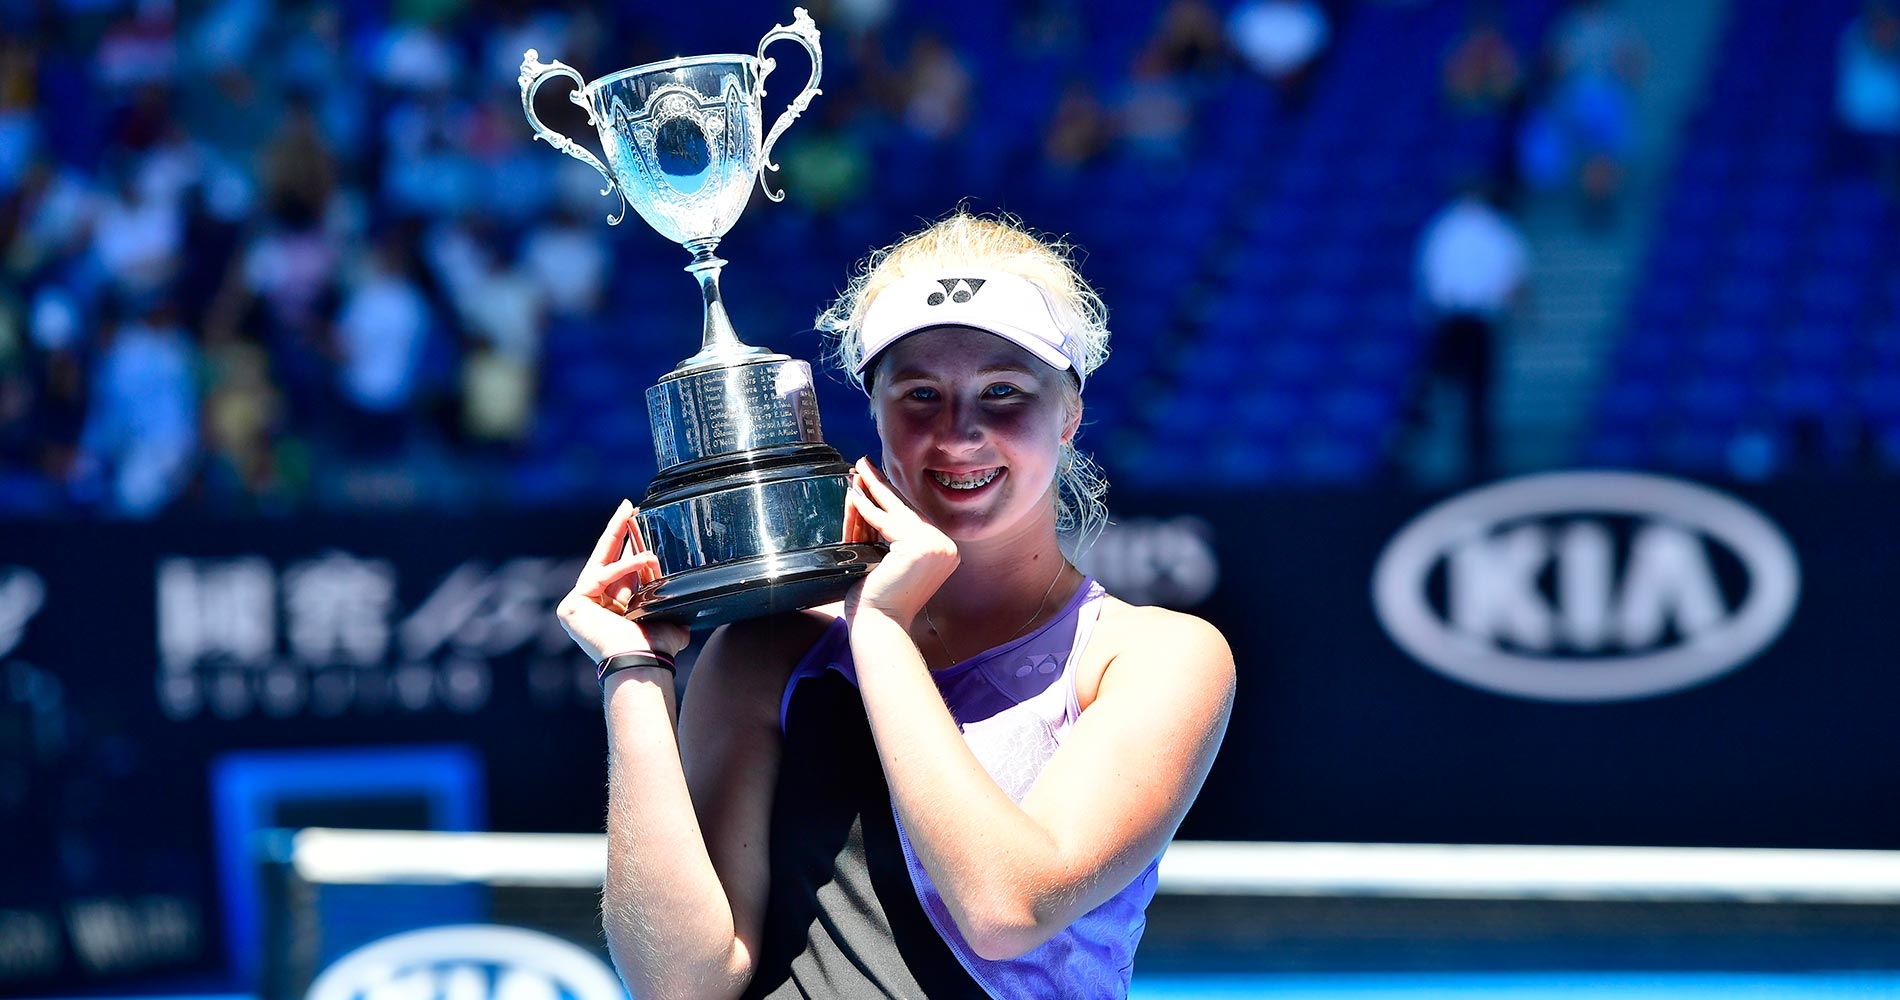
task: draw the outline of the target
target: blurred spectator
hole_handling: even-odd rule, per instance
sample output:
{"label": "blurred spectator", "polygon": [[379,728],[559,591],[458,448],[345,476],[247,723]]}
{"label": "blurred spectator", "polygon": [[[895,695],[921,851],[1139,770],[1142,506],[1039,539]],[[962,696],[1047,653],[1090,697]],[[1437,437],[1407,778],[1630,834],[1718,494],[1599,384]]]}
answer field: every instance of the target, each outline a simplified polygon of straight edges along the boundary
{"label": "blurred spectator", "polygon": [[404,417],[417,392],[422,361],[433,320],[429,306],[415,278],[412,254],[399,236],[389,236],[380,241],[345,296],[335,327],[335,345],[340,389],[351,411],[347,442],[351,449],[362,454],[386,453],[408,443],[409,426]]}
{"label": "blurred spectator", "polygon": [[[1155,164],[1180,165],[1185,162],[1185,148],[1193,122],[1193,107],[1189,94],[1191,83],[1187,75],[1174,69],[1169,46],[1158,38],[1145,45],[1135,58],[1131,74],[1115,113],[1115,132],[1121,143],[1141,158]],[[1169,27],[1165,21],[1157,29],[1158,33],[1165,33]]]}
{"label": "blurred spectator", "polygon": [[338,277],[345,261],[342,242],[325,220],[304,214],[310,203],[292,198],[281,212],[259,220],[259,227],[233,257],[221,289],[208,310],[205,322],[208,340],[227,344],[247,335],[259,341],[269,353],[293,421],[323,420],[336,393],[330,371],[329,326],[335,314],[339,295]]}
{"label": "blurred spectator", "polygon": [[67,483],[72,475],[87,417],[88,402],[85,369],[77,353],[70,351],[57,351],[42,355],[37,380],[29,373],[26,386],[31,394],[21,427],[24,432],[21,457],[30,463],[50,483]]}
{"label": "blurred spectator", "polygon": [[1046,133],[1043,149],[1044,163],[1065,175],[1086,165],[1105,151],[1110,134],[1107,118],[1092,89],[1083,81],[1071,81],[1064,89]]}
{"label": "blurred spectator", "polygon": [[516,76],[525,51],[531,48],[541,51],[543,59],[559,59],[574,65],[576,60],[574,30],[577,19],[565,11],[535,10],[510,4],[493,4],[491,10],[496,21],[487,41],[482,65],[478,67],[482,80],[487,80],[500,95],[515,91]]}
{"label": "blurred spectator", "polygon": [[254,342],[227,333],[208,336],[204,354],[205,381],[204,420],[207,458],[205,479],[213,504],[227,508],[278,505],[299,495],[301,475],[288,472],[276,437],[285,415],[283,398],[271,378],[267,351]]}
{"label": "blurred spectator", "polygon": [[1525,177],[1543,188],[1574,184],[1587,220],[1602,225],[1612,221],[1629,159],[1635,153],[1634,88],[1640,79],[1646,57],[1641,40],[1607,0],[1572,0],[1572,5],[1549,34],[1549,92],[1545,103],[1526,121],[1524,139]]}
{"label": "blurred spectator", "polygon": [[439,228],[432,236],[430,255],[441,284],[448,290],[465,334],[460,377],[461,433],[467,440],[488,443],[516,442],[525,436],[531,419],[545,317],[545,295],[535,277],[522,266],[504,264],[486,236],[469,224]]}
{"label": "blurred spectator", "polygon": [[1458,111],[1470,114],[1489,114],[1509,105],[1518,94],[1522,80],[1521,60],[1515,47],[1501,28],[1496,3],[1489,0],[1476,0],[1467,27],[1448,53],[1443,70],[1444,92],[1449,104]]}
{"label": "blurred spectator", "polygon": [[905,71],[905,93],[902,120],[913,134],[933,142],[949,139],[961,132],[969,113],[972,84],[970,75],[962,60],[946,42],[934,34],[924,34],[914,42]]}
{"label": "blurred spectator", "polygon": [[889,19],[896,5],[895,0],[821,0],[821,4],[815,4],[814,18],[829,30],[835,25],[839,31],[850,36],[862,36],[877,32]]}
{"label": "blurred spectator", "polygon": [[173,121],[171,106],[172,94],[171,89],[154,83],[138,88],[123,98],[109,104],[107,138],[117,152],[141,153],[170,131]]}
{"label": "blurred spectator", "polygon": [[460,138],[474,205],[486,218],[516,226],[538,220],[546,214],[555,195],[553,180],[565,157],[550,157],[545,143],[525,143],[521,138],[524,128],[518,103],[498,99],[469,109],[462,125]]}
{"label": "blurred spectator", "polygon": [[178,112],[188,130],[224,159],[247,166],[278,125],[280,113],[275,94],[266,87],[266,80],[236,67],[221,67],[202,75],[193,75],[182,83]]}
{"label": "blurred spectator", "polygon": [[457,76],[458,60],[454,49],[441,31],[432,23],[413,22],[396,24],[386,32],[381,40],[376,69],[379,78],[384,85],[398,92],[444,93],[453,86]]}
{"label": "blurred spectator", "polygon": [[117,196],[101,201],[93,228],[92,250],[98,266],[120,292],[135,299],[157,294],[176,272],[182,250],[183,220],[178,203],[165,201],[144,190],[136,173],[128,169],[124,174]]}
{"label": "blurred spectator", "polygon": [[1119,136],[1123,143],[1141,157],[1153,163],[1179,165],[1185,162],[1185,146],[1193,119],[1192,108],[1181,81],[1145,64],[1138,67],[1128,86],[1117,115]]}
{"label": "blurred spectator", "polygon": [[469,112],[444,89],[420,93],[395,105],[383,120],[385,154],[382,196],[389,207],[401,216],[454,216],[475,207],[481,200],[480,175],[464,148]]}
{"label": "blurred spectator", "polygon": [[40,147],[39,124],[34,115],[37,56],[31,41],[23,37],[0,36],[0,200],[17,190]]}
{"label": "blurred spectator", "polygon": [[168,117],[161,132],[150,146],[138,157],[134,181],[144,199],[155,204],[169,206],[177,213],[182,224],[185,197],[189,192],[199,187],[205,179],[206,163],[201,147],[175,120]]}
{"label": "blurred spectator", "polygon": [[1269,82],[1296,106],[1303,98],[1311,68],[1329,44],[1332,29],[1326,12],[1315,0],[1242,0],[1228,17],[1227,32],[1232,48],[1247,66]]}
{"label": "blurred spectator", "polygon": [[59,285],[49,284],[41,287],[35,295],[30,308],[28,324],[29,335],[37,349],[49,354],[77,352],[82,338],[83,318],[80,308],[72,295]]}
{"label": "blurred spectator", "polygon": [[291,99],[275,134],[262,151],[259,164],[265,209],[277,217],[303,225],[322,219],[328,210],[336,185],[337,167],[312,108],[307,100],[300,97]]}
{"label": "blurred spectator", "polygon": [[1150,37],[1141,57],[1154,70],[1165,75],[1210,76],[1217,74],[1226,65],[1227,45],[1219,15],[1203,0],[1171,0],[1161,13],[1155,33]]}
{"label": "blurred spectator", "polygon": [[274,4],[269,0],[216,0],[197,9],[185,37],[190,64],[201,69],[211,67],[240,69],[254,63],[259,40],[268,26]]}
{"label": "blurred spectator", "polygon": [[[557,315],[590,315],[599,308],[611,259],[605,244],[604,225],[590,212],[584,218],[573,207],[564,207],[529,235],[523,250],[523,263],[545,291],[550,309]],[[598,177],[590,169],[579,167],[589,177]]]}
{"label": "blurred spectator", "polygon": [[1645,59],[1642,43],[1625,19],[1613,9],[1612,0],[1572,0],[1571,7],[1551,29],[1552,55],[1556,78],[1565,81],[1586,78],[1617,80],[1632,85],[1640,79]]}
{"label": "blurred spectator", "polygon": [[468,441],[484,444],[514,444],[524,439],[529,429],[534,406],[535,372],[531,363],[503,352],[493,342],[478,339],[471,342],[463,361],[460,384],[462,432]]}
{"label": "blurred spectator", "polygon": [[786,187],[800,203],[818,215],[826,215],[858,201],[864,194],[871,179],[871,162],[867,144],[851,122],[857,111],[854,104],[841,100],[827,103],[809,134],[794,136],[786,146],[783,161]]}
{"label": "blurred spectator", "polygon": [[36,457],[28,428],[36,393],[29,366],[30,361],[19,303],[8,297],[0,298],[0,476],[9,471],[32,466]]}
{"label": "blurred spectator", "polygon": [[171,3],[145,2],[129,5],[133,12],[118,19],[102,38],[96,51],[95,64],[98,79],[109,87],[130,90],[146,86],[170,84],[178,60]]}
{"label": "blurred spectator", "polygon": [[57,262],[74,258],[84,252],[98,205],[98,197],[80,171],[58,165],[42,155],[30,162],[12,201],[10,232],[6,234],[5,270],[20,278],[54,267]]}
{"label": "blurred spectator", "polygon": [[[327,147],[341,160],[356,161],[362,156],[369,132],[369,83],[354,68],[345,47],[340,12],[328,5],[313,5],[295,15],[279,18],[290,26],[290,36],[283,44],[280,57],[285,89],[304,96],[319,124]],[[499,78],[511,83],[521,55],[518,49]]]}
{"label": "blurred spectator", "polygon": [[249,208],[248,184],[238,183],[246,189],[242,199],[236,202],[227,202],[228,193],[220,193],[221,181],[213,179],[186,190],[181,196],[184,225],[183,245],[187,248],[180,265],[179,275],[173,286],[181,317],[188,328],[203,330],[212,306],[220,293],[242,242],[244,217]]}
{"label": "blurred spectator", "polygon": [[1840,41],[1836,84],[1836,113],[1857,169],[1869,166],[1889,195],[1900,194],[1900,16],[1890,0],[1871,0],[1844,30]]}
{"label": "blurred spectator", "polygon": [[101,326],[101,340],[79,453],[70,472],[76,493],[85,498],[102,500],[108,511],[142,519],[159,513],[188,483],[198,443],[197,354],[167,299],[158,294],[129,321]]}
{"label": "blurred spectator", "polygon": [[230,325],[238,325],[249,310],[251,297],[260,298],[267,327],[286,337],[309,337],[328,317],[329,301],[340,262],[341,247],[318,219],[287,212],[268,221],[236,264],[231,292],[238,297],[228,316]]}
{"label": "blurred spectator", "polygon": [[1058,60],[1081,53],[1085,44],[1085,15],[1078,0],[1025,0],[1012,4],[1014,43],[1031,62],[1046,59]]}
{"label": "blurred spectator", "polygon": [[1429,221],[1417,248],[1419,299],[1431,329],[1425,381],[1415,395],[1414,409],[1422,411],[1435,383],[1447,381],[1462,395],[1465,469],[1469,478],[1482,479],[1494,474],[1492,411],[1493,376],[1499,328],[1521,293],[1528,266],[1528,249],[1515,224],[1498,209],[1484,184],[1468,182],[1463,193]]}

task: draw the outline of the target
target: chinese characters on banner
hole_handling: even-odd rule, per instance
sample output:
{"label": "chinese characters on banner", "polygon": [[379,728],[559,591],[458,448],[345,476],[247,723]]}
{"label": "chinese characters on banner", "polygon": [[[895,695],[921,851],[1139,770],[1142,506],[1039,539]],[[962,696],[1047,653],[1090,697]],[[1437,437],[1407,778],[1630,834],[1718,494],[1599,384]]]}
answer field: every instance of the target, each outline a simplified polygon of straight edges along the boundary
{"label": "chinese characters on banner", "polygon": [[357,713],[445,711],[466,714],[482,710],[494,695],[494,660],[526,652],[530,689],[536,701],[552,707],[575,697],[596,698],[592,680],[551,611],[579,569],[572,560],[520,556],[492,566],[480,559],[461,562],[435,580],[424,598],[405,608],[397,565],[385,559],[333,549],[316,556],[280,564],[262,556],[219,558],[165,556],[156,566],[158,693],[163,712],[172,719],[312,716],[330,718]]}

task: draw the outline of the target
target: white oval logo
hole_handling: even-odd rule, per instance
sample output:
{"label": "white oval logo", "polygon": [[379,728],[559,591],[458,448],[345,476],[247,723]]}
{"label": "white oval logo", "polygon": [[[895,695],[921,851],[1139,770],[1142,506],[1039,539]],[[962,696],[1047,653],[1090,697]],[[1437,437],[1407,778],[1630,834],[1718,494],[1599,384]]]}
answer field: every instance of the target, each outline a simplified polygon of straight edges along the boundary
{"label": "white oval logo", "polygon": [[566,940],[523,928],[487,925],[457,925],[424,929],[388,937],[352,951],[326,969],[311,986],[306,1000],[376,1000],[381,997],[421,1000],[627,1000],[615,972],[592,953]]}
{"label": "white oval logo", "polygon": [[1406,652],[1447,677],[1496,693],[1544,701],[1594,702],[1636,699],[1677,691],[1737,669],[1778,637],[1795,611],[1800,581],[1795,554],[1784,533],[1754,509],[1704,487],[1654,475],[1614,472],[1559,472],[1522,477],[1475,490],[1433,506],[1402,529],[1379,557],[1372,580],[1374,611],[1389,635]]}

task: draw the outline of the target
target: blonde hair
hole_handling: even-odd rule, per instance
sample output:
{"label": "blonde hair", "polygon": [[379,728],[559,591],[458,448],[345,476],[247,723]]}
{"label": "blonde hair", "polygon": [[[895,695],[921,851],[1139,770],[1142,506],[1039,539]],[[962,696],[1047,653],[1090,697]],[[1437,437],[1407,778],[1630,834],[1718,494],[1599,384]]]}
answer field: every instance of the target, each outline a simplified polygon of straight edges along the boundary
{"label": "blonde hair", "polygon": [[[892,282],[913,275],[966,266],[1005,271],[1027,278],[1048,293],[1059,322],[1074,333],[1074,365],[1084,378],[1107,358],[1109,334],[1106,305],[1075,269],[1074,247],[1061,239],[1041,237],[1010,215],[978,216],[959,208],[941,220],[867,256],[855,270],[844,292],[816,318],[814,326],[835,338],[831,358],[857,386],[867,389],[859,370],[863,355],[862,325],[872,299]],[[1056,528],[1072,541],[1075,552],[1085,548],[1106,524],[1106,480],[1091,457],[1076,450],[1073,437],[1062,445],[1057,458]],[[1081,408],[1080,393],[1074,380],[1063,380],[1072,408]]]}

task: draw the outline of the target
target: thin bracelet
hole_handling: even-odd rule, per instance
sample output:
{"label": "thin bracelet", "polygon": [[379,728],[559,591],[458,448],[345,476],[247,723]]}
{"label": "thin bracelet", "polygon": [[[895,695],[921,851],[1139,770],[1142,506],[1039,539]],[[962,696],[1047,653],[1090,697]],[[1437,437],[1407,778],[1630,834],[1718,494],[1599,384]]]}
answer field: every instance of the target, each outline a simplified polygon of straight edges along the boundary
{"label": "thin bracelet", "polygon": [[622,670],[643,667],[653,667],[665,670],[669,674],[675,673],[675,665],[672,657],[656,651],[631,651],[614,655],[602,660],[598,666],[597,679],[603,689],[609,675]]}

